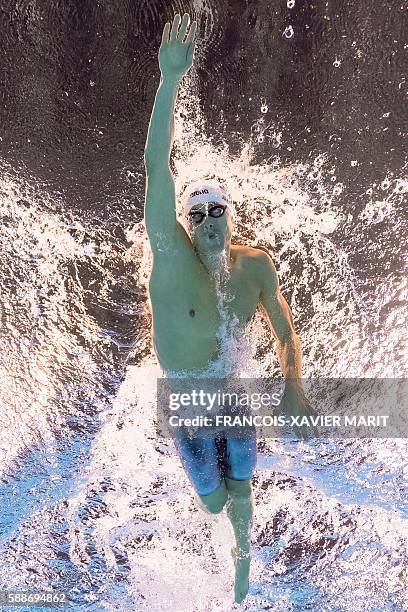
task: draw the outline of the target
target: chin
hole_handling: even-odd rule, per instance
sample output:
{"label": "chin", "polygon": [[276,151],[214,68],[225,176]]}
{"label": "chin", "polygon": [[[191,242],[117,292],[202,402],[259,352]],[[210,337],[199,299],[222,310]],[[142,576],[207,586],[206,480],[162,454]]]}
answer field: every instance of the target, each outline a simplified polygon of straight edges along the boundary
{"label": "chin", "polygon": [[196,245],[198,251],[205,253],[220,253],[225,250],[225,246],[224,242],[218,239],[214,239],[211,241],[203,241]]}

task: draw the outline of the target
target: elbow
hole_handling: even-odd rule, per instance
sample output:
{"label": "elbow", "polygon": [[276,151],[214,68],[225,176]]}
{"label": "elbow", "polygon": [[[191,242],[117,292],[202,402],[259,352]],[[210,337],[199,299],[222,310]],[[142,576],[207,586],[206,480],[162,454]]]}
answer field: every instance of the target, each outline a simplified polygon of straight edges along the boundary
{"label": "elbow", "polygon": [[150,149],[146,147],[144,150],[144,161],[145,167],[147,170],[149,166],[151,166],[153,159],[153,153]]}
{"label": "elbow", "polygon": [[146,174],[148,174],[158,168],[169,168],[169,159],[168,155],[164,155],[158,152],[156,148],[155,150],[151,149],[145,148],[144,155],[144,162],[145,166]]}
{"label": "elbow", "polygon": [[151,142],[146,142],[146,144],[144,150],[144,161],[146,166],[151,165],[157,156],[157,147],[153,146]]}

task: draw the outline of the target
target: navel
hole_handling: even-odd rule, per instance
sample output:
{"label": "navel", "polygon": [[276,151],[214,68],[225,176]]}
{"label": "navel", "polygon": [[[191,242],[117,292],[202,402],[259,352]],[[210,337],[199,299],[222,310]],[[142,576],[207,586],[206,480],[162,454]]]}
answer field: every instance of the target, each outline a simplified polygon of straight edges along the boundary
{"label": "navel", "polygon": [[192,317],[196,316],[195,315],[195,311],[194,309],[190,309],[189,311],[189,315]]}

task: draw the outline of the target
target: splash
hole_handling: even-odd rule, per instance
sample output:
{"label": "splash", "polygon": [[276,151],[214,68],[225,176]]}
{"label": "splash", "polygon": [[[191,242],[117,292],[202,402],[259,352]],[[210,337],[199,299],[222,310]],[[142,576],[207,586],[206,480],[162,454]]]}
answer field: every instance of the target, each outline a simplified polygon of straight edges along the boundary
{"label": "splash", "polygon": [[[3,268],[1,277],[3,321],[1,375],[0,401],[4,426],[0,435],[1,469],[5,469],[24,450],[41,440],[51,444],[56,441],[49,422],[57,429],[63,422],[63,412],[52,414],[52,404],[60,402],[67,392],[56,364],[68,370],[75,361],[91,375],[96,373],[92,358],[75,335],[66,331],[61,323],[69,319],[69,297],[61,269],[70,262],[88,258],[93,254],[92,244],[81,241],[80,236],[85,231],[81,223],[72,219],[71,222],[51,209],[55,205],[47,194],[33,188],[29,182],[16,178],[9,167],[3,163],[0,185],[0,216],[3,221],[0,245],[3,256]],[[96,328],[83,309],[83,331],[85,337],[92,338]],[[78,293],[77,309],[81,309],[80,297]],[[72,237],[74,232],[79,238]]]}
{"label": "splash", "polygon": [[248,354],[248,347],[242,334],[242,327],[236,314],[232,312],[230,305],[233,299],[228,286],[231,276],[227,253],[224,249],[218,256],[218,261],[210,269],[210,274],[213,279],[215,291],[217,299],[217,307],[219,318],[219,326],[216,333],[219,349],[218,359],[208,366],[212,376],[223,378],[227,376],[239,375],[240,371],[245,363],[245,359]]}
{"label": "splash", "polygon": [[[0,547],[0,572],[10,587],[71,590],[75,609],[200,610],[231,610],[232,564],[229,554],[232,538],[224,515],[215,519],[202,514],[170,441],[158,438],[155,429],[155,382],[161,373],[151,345],[151,324],[147,288],[151,258],[143,223],[124,229],[131,246],[109,236],[102,219],[74,218],[60,198],[49,196],[39,183],[8,177],[6,168],[2,176],[2,264],[1,455],[3,516]],[[294,144],[287,148],[293,161],[288,163],[283,125],[270,118],[271,104],[265,93],[247,101],[260,110],[247,134],[231,133],[234,155],[220,137],[217,123],[208,129],[201,114],[194,71],[182,85],[177,107],[174,167],[177,194],[189,179],[215,175],[230,184],[237,211],[233,242],[267,249],[276,264],[283,294],[291,308],[304,353],[305,376],[405,376],[407,371],[406,310],[408,291],[403,247],[406,230],[403,213],[407,184],[403,174],[376,167],[374,178],[361,181],[368,155],[351,146],[350,158],[338,159],[331,152],[353,124],[346,121],[315,149],[296,159]],[[406,516],[406,440],[345,440],[303,444],[296,441],[268,440],[259,443],[258,469],[253,482],[256,505],[252,541],[251,590],[244,607],[251,609],[329,609],[344,610],[404,609],[407,591]],[[381,145],[390,121],[387,97],[400,93],[406,81],[397,75],[398,45],[383,50],[381,72],[370,45],[378,41],[377,28],[361,27],[371,10],[349,11],[351,31],[336,47],[336,25],[345,13],[316,21],[307,35],[322,51],[323,64],[317,63],[316,95],[323,103],[335,82],[325,82],[325,69],[340,77],[351,65],[357,77],[328,110],[340,120],[360,108],[359,83],[367,84],[367,115],[356,128],[370,127],[370,112],[383,116],[374,140]],[[224,53],[222,26],[233,27],[233,20],[206,0],[192,2],[203,22],[197,56],[212,60]],[[279,373],[271,333],[259,311],[246,329],[248,345],[261,375]],[[21,50],[30,70],[31,33],[40,47],[47,41],[37,29],[36,12],[22,27]],[[116,356],[119,348],[133,343],[120,332],[129,323],[136,336],[125,377]],[[273,33],[265,15],[265,35],[255,40],[255,53],[266,53]],[[148,19],[137,9],[149,46],[154,38],[145,26],[158,15],[153,2]],[[150,59],[137,77],[142,89],[152,80]],[[233,339],[234,320],[226,317],[219,338]],[[32,123],[32,108],[25,117],[17,115],[19,135]],[[43,133],[47,152],[54,151],[49,121]],[[294,34],[277,42],[298,53]],[[247,3],[252,24],[263,3]],[[363,31],[365,40],[351,41],[353,28]],[[300,13],[296,2],[296,36],[301,35]],[[55,39],[48,47],[64,58]],[[221,68],[212,82],[220,83],[226,73]],[[64,113],[58,107],[58,124],[64,129]],[[18,89],[10,87],[9,109]],[[250,42],[247,30],[235,39]],[[226,343],[226,357],[238,350]],[[334,36],[319,36],[330,25]],[[219,302],[221,312],[228,311],[228,301]],[[106,92],[113,91],[107,70]],[[124,198],[120,203],[123,211],[130,201]],[[287,99],[288,114],[295,100]],[[77,107],[85,119],[83,102]],[[143,174],[127,171],[129,177]]]}

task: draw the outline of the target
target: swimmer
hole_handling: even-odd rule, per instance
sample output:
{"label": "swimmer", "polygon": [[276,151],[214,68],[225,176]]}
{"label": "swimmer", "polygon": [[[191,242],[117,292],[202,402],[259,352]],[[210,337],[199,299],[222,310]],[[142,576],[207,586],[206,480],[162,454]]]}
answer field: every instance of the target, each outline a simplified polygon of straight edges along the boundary
{"label": "swimmer", "polygon": [[[153,341],[159,364],[167,372],[202,372],[218,359],[221,318],[225,329],[225,316],[237,323],[242,332],[258,307],[262,308],[276,341],[276,350],[285,380],[283,403],[292,414],[309,415],[314,412],[304,394],[301,384],[302,355],[299,338],[295,331],[290,309],[280,291],[277,273],[271,257],[265,252],[257,248],[232,244],[231,239],[235,212],[226,188],[218,182],[204,180],[188,186],[183,197],[183,210],[188,232],[177,219],[175,185],[169,162],[174,133],[174,107],[180,81],[192,66],[195,46],[196,20],[190,24],[189,14],[175,15],[172,24],[165,23],[159,54],[161,77],[151,116],[145,149],[146,184],[145,205],[145,224],[153,256],[153,265],[149,285],[153,319]],[[221,439],[201,438],[180,440],[177,444],[182,463],[198,497],[199,505],[211,513],[219,513],[225,508],[234,531],[236,546],[233,551],[235,566],[235,602],[242,602],[249,590],[250,539],[253,511],[251,480],[256,462],[256,439],[250,435],[246,438],[225,437]],[[225,471],[220,468],[219,461],[221,444],[223,448]],[[222,314],[219,305],[220,290],[226,297]],[[165,237],[166,249],[161,248]]]}

